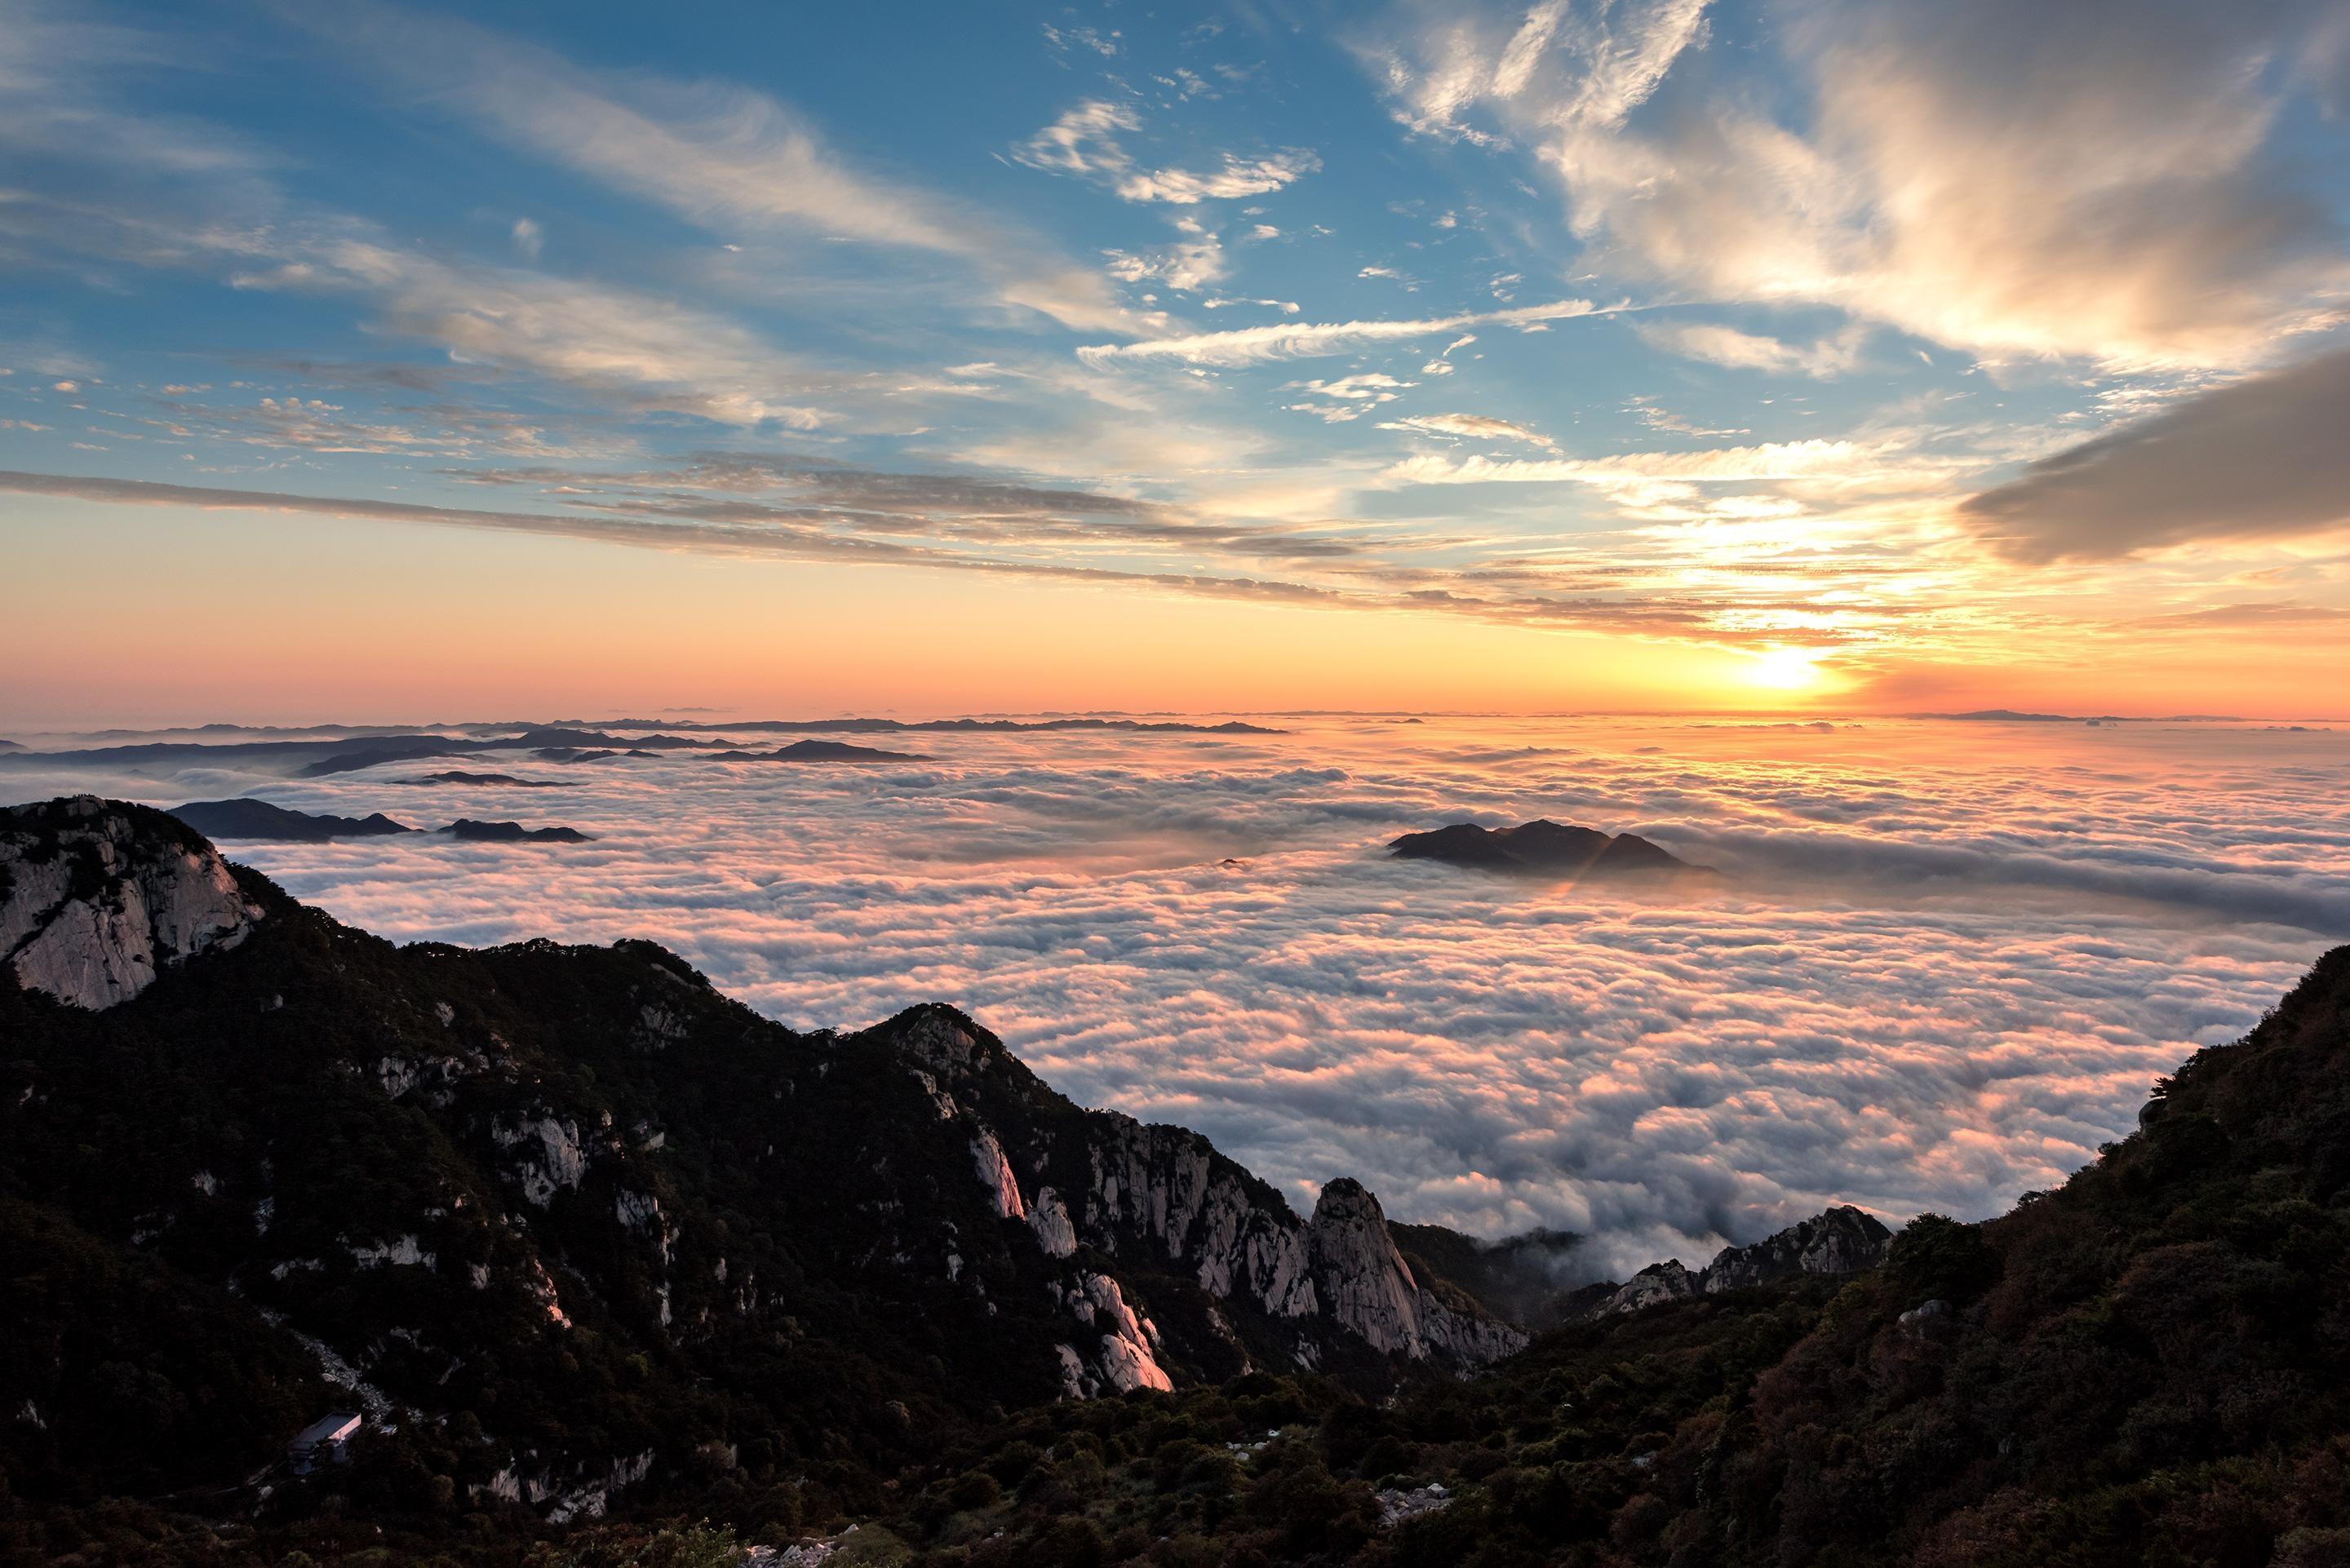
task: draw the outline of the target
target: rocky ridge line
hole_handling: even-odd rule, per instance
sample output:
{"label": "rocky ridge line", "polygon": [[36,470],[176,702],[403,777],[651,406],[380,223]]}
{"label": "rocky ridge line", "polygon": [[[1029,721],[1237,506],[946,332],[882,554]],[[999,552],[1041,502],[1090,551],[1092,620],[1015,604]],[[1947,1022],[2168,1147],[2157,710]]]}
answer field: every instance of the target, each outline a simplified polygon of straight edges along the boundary
{"label": "rocky ridge line", "polygon": [[1659,1302],[1764,1284],[1800,1274],[1846,1275],[1871,1269],[1882,1262],[1892,1241],[1892,1232],[1874,1217],[1852,1206],[1837,1206],[1752,1245],[1724,1249],[1703,1270],[1690,1271],[1676,1259],[1646,1267],[1592,1311],[1595,1316],[1631,1312]]}

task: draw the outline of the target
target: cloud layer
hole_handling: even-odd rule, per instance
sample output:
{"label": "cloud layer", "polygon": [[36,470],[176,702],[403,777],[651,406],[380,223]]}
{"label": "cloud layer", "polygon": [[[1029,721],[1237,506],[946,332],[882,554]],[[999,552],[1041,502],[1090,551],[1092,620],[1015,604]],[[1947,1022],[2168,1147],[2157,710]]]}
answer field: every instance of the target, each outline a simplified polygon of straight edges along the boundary
{"label": "cloud layer", "polygon": [[[21,759],[0,774],[11,799],[86,785],[168,804],[249,789],[298,808],[568,821],[599,837],[566,850],[389,841],[233,846],[297,895],[387,935],[469,941],[656,936],[764,1010],[797,1023],[856,1025],[921,999],[962,1003],[1078,1099],[1200,1127],[1305,1205],[1322,1179],[1360,1174],[1399,1216],[1493,1232],[1552,1223],[1595,1235],[1588,1268],[1617,1274],[1670,1252],[1692,1261],[1841,1200],[1899,1218],[1927,1207],[1982,1215],[2056,1179],[2129,1124],[2150,1080],[2198,1045],[2241,1033],[2331,939],[2350,936],[2350,736],[2243,731],[1887,724],[1830,730],[1641,722],[1289,721],[1285,737],[927,736],[937,762],[866,770],[664,759],[514,767],[562,786],[515,794],[404,789],[370,772],[300,784],[209,767],[148,777],[50,774]],[[1376,846],[1397,832],[1466,816],[1494,824],[1542,815],[1650,835],[1733,876],[1720,895],[1690,904],[1500,884],[1439,866],[1386,861]]]}

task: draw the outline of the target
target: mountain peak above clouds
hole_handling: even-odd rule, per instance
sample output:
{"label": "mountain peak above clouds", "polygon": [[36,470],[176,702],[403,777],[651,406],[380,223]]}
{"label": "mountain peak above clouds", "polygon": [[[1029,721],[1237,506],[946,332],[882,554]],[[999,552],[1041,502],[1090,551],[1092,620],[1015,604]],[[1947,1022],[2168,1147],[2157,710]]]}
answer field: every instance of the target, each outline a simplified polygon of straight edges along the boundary
{"label": "mountain peak above clouds", "polygon": [[1649,840],[1629,834],[1612,835],[1598,829],[1537,819],[1513,826],[1492,830],[1468,821],[1399,836],[1388,844],[1394,858],[1436,860],[1460,867],[1518,876],[1600,879],[1710,872],[1710,868],[1690,865]]}
{"label": "mountain peak above clouds", "polygon": [[171,815],[147,808],[78,796],[0,810],[0,955],[23,986],[79,1007],[101,1009],[135,998],[166,971],[201,953],[234,948],[244,940],[263,914],[233,869],[201,835]]}
{"label": "mountain peak above clouds", "polygon": [[325,842],[345,837],[389,836],[418,831],[379,812],[361,818],[301,812],[250,797],[204,802],[193,802],[170,808],[168,814],[210,838],[269,840],[296,842]]}

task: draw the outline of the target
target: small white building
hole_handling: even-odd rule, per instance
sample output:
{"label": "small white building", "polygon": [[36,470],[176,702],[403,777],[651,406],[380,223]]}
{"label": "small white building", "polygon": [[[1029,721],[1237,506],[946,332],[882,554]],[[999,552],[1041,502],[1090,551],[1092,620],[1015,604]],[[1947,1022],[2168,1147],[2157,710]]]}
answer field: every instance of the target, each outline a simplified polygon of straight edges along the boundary
{"label": "small white building", "polygon": [[348,1442],[362,1426],[362,1416],[355,1411],[329,1412],[302,1430],[289,1444],[287,1453],[289,1466],[296,1476],[307,1476],[322,1463],[344,1463],[348,1458]]}

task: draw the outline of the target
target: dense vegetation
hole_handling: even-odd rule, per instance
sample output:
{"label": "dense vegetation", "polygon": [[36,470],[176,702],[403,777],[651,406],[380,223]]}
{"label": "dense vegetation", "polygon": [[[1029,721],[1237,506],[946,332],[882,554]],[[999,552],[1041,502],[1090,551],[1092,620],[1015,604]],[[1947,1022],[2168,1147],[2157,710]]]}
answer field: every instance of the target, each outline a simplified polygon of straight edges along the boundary
{"label": "dense vegetation", "polygon": [[[927,1205],[979,1231],[967,1164],[870,1142],[856,1129],[937,1116],[905,1074],[842,1042],[772,1033],[656,949],[398,950],[306,914],[101,1017],[0,988],[0,1313],[11,1346],[0,1364],[0,1551],[85,1563],[718,1563],[750,1545],[830,1540],[836,1563],[1530,1568],[1534,1564],[2217,1566],[2350,1564],[2350,947],[2330,954],[2244,1044],[2202,1052],[2157,1088],[2140,1128],[2062,1187],[1981,1226],[1921,1218],[1872,1274],[1696,1297],[1602,1321],[1558,1321],[1528,1351],[1473,1378],[1428,1377],[1388,1398],[1361,1378],[1191,1366],[1179,1392],[1045,1404],[1028,1397],[1052,1325],[974,1306],[932,1273],[850,1263],[920,1239],[886,1216]],[[460,1413],[366,1435],[347,1468],[246,1487],[289,1430],[338,1397],[275,1324],[331,1320],[367,1330],[372,1378],[399,1404]],[[596,1106],[621,1109],[598,1165],[518,1230],[492,1218],[521,1205],[462,1128],[553,1112],[593,1122]],[[604,1520],[555,1524],[489,1485],[519,1451],[563,1460],[655,1449],[665,1458]],[[349,1066],[450,1048],[448,1035],[511,1066],[447,1090],[488,1097],[467,1122]],[[1567,1315],[1525,1293],[1527,1274],[1440,1231],[1396,1228],[1408,1252],[1524,1319]],[[490,1289],[339,1260],[411,1231],[427,1247],[494,1268]],[[620,1190],[657,1195],[675,1225],[676,1261],[609,1221]],[[271,1253],[320,1258],[317,1269],[247,1269],[265,1199]],[[761,1312],[730,1311],[751,1270],[775,1293]],[[550,1334],[540,1268],[576,1326]],[[765,1137],[789,1093],[799,1147]],[[970,1269],[1014,1267],[971,1244]],[[717,1199],[768,1192],[755,1211]],[[420,1232],[419,1194],[442,1212]]]}

